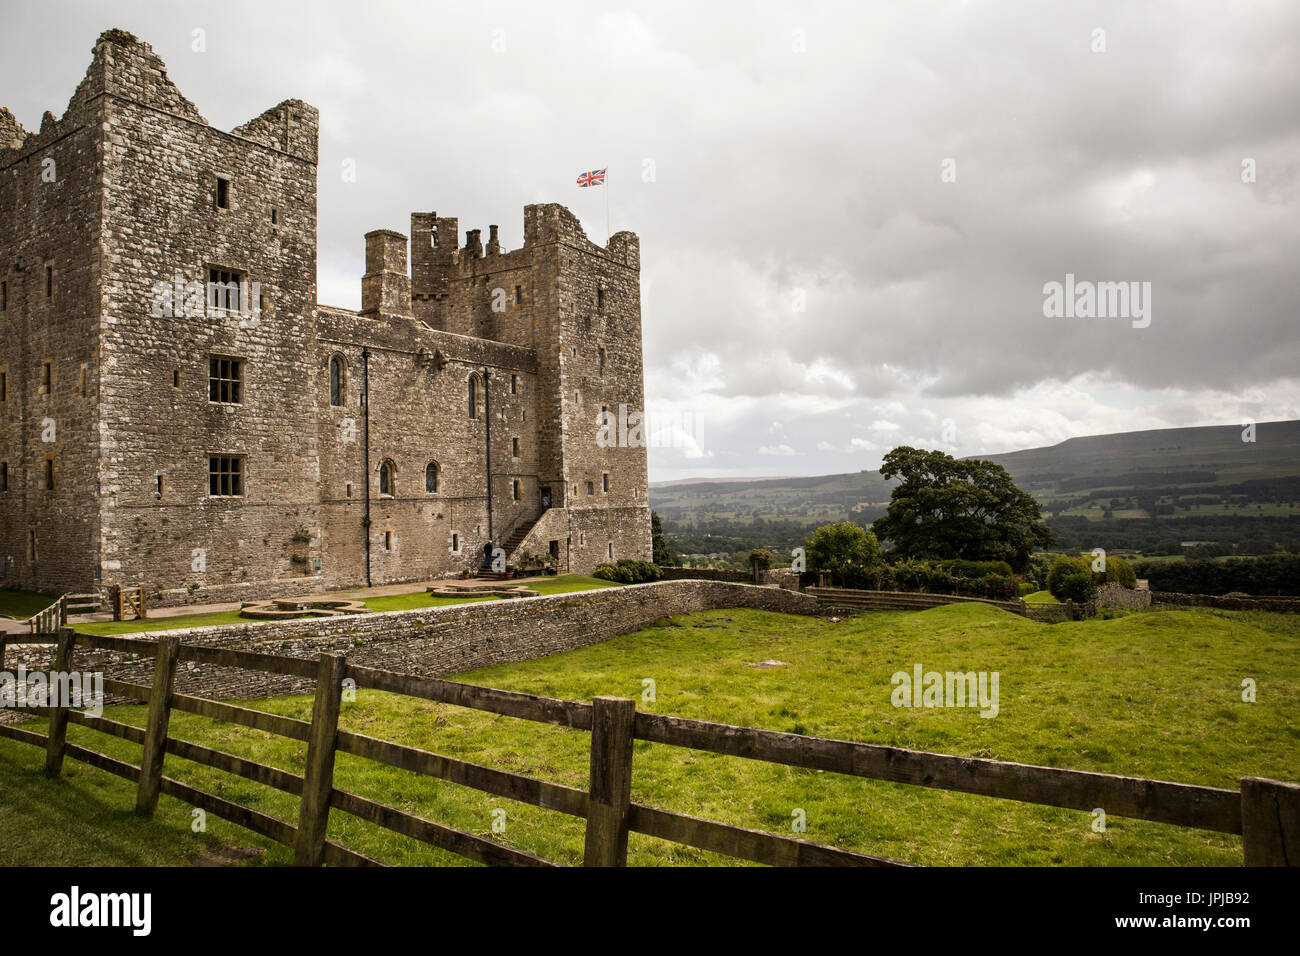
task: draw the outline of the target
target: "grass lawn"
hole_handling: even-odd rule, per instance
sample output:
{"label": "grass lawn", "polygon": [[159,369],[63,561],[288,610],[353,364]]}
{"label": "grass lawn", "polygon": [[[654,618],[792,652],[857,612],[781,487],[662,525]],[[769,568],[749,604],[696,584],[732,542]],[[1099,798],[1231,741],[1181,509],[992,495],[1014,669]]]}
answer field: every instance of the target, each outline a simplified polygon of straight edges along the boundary
{"label": "grass lawn", "polygon": [[1027,602],[1040,603],[1060,603],[1048,590],[1039,590],[1026,595],[1022,598]]}
{"label": "grass lawn", "polygon": [[[251,619],[240,616],[238,611],[151,618],[124,622],[100,622],[78,623],[75,628],[84,634],[113,635],[185,628],[251,623]],[[381,612],[447,606],[499,599],[492,596],[436,597],[424,592],[381,596],[364,599],[362,603],[372,611]],[[536,582],[529,582],[526,586],[543,594],[564,593],[618,585],[614,583],[574,573]],[[301,615],[306,619],[312,615]]]}
{"label": "grass lawn", "polygon": [[33,592],[11,589],[0,589],[0,616],[21,620],[27,619],[45,609],[55,602],[58,597]]}
{"label": "grass lawn", "polygon": [[[928,610],[854,615],[839,623],[736,608],[668,618],[635,634],[535,661],[487,668],[461,675],[468,682],[585,701],[600,693],[635,697],[641,709],[723,722],[957,754],[1235,788],[1243,775],[1300,780],[1300,617],[1206,610],[1132,613],[1117,618],[1045,625],[977,603]],[[1241,865],[1240,838],[1110,816],[1105,834],[1091,831],[1091,814],[785,767],[638,741],[632,795],[641,803],[788,834],[795,809],[806,812],[807,839],[929,865]],[[25,863],[69,845],[66,817],[86,804],[85,822],[113,824],[93,852],[97,862],[186,862],[208,845],[191,832],[188,807],[164,796],[153,830],[128,820],[134,789],[126,782],[68,760],[74,774],[52,783],[39,778],[44,754],[29,745],[0,741],[0,834],[0,864]],[[343,709],[341,727],[577,787],[587,785],[589,734],[367,690]],[[564,863],[581,862],[583,821],[340,754],[335,785]],[[1000,714],[984,720],[975,709],[894,708],[890,676],[919,662],[927,670],[999,671]],[[306,745],[176,711],[171,734],[300,773]],[[443,864],[458,859],[337,812],[331,815],[331,839],[394,864]],[[297,799],[169,756],[167,774],[287,820],[296,821]],[[629,862],[639,865],[693,865],[737,862],[632,834]],[[139,746],[71,725],[69,739],[138,762]],[[260,709],[310,719],[311,699],[293,696],[257,702]],[[269,846],[262,839],[209,820],[212,836],[243,846]],[[113,707],[110,716],[143,726],[144,707]],[[1258,703],[1240,701],[1242,677],[1258,681]],[[492,834],[493,809],[506,810],[506,833]],[[656,681],[657,700],[641,700],[644,678]],[[258,862],[285,862],[288,854],[276,849]],[[773,658],[787,665],[757,670],[751,664]]]}

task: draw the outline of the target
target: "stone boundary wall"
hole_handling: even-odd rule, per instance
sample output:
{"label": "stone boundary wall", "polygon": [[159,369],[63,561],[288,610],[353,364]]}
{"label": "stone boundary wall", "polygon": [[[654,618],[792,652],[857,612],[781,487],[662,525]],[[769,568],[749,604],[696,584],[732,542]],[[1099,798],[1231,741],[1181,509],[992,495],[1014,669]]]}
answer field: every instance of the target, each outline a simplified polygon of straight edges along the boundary
{"label": "stone boundary wall", "polygon": [[1175,592],[1152,591],[1153,604],[1192,607],[1207,607],[1230,610],[1250,610],[1269,611],[1281,613],[1300,613],[1300,597],[1268,597],[1248,596],[1244,597],[1191,594]]}
{"label": "stone boundary wall", "polygon": [[1099,587],[1093,602],[1096,608],[1109,607],[1119,607],[1133,609],[1149,607],[1152,602],[1152,592],[1145,590],[1138,590],[1127,588],[1116,582],[1108,582]]}
{"label": "stone boundary wall", "polygon": [[[734,607],[800,614],[818,614],[816,599],[788,590],[718,582],[673,581],[453,606],[318,619],[255,622],[152,632],[140,635],[142,642],[174,634],[184,643],[311,659],[324,652],[346,654],[350,664],[428,677],[442,676],[490,665],[525,661],[594,644],[638,630],[665,616]],[[189,695],[233,699],[313,692],[313,680],[181,661],[176,672],[176,692]],[[102,670],[107,677],[148,686],[152,681],[153,651],[150,645],[142,657],[78,647],[74,655],[75,671]],[[21,663],[30,668],[49,668],[52,645],[16,645],[8,648],[4,667],[11,672]]]}

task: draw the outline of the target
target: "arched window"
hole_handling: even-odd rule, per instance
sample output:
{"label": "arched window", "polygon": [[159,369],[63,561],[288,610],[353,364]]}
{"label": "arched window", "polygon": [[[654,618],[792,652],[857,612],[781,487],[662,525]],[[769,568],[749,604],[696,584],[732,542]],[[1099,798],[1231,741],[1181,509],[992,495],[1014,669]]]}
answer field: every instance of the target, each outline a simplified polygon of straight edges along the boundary
{"label": "arched window", "polygon": [[477,419],[477,376],[471,376],[468,381],[468,417],[471,419]]}
{"label": "arched window", "polygon": [[385,460],[380,467],[380,494],[389,495],[394,495],[394,489],[395,467],[391,460]]}
{"label": "arched window", "polygon": [[341,406],[345,404],[345,372],[343,359],[336,355],[331,357],[329,365],[329,383],[330,405],[335,406]]}
{"label": "arched window", "polygon": [[427,493],[434,493],[438,492],[439,473],[439,465],[435,462],[429,462],[425,471],[425,485]]}

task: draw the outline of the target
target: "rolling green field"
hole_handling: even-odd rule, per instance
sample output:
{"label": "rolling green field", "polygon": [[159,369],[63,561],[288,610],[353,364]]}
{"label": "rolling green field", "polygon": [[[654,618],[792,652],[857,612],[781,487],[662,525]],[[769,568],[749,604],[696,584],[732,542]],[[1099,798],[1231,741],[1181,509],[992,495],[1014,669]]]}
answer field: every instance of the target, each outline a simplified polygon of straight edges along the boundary
{"label": "rolling green field", "polygon": [[[469,682],[577,700],[605,693],[634,697],[642,709],[716,721],[941,752],[1235,788],[1243,775],[1300,780],[1300,620],[1293,616],[1211,611],[1149,612],[1056,625],[1040,624],[979,604],[855,616],[840,622],[735,609],[680,616],[589,648],[459,675]],[[633,798],[643,803],[786,834],[796,809],[807,814],[805,838],[911,862],[934,865],[1240,865],[1240,838],[1110,816],[1105,834],[1091,831],[1091,814],[783,767],[638,741],[635,751]],[[208,834],[191,833],[189,808],[165,796],[152,826],[132,819],[130,784],[70,760],[58,781],[43,779],[41,750],[0,739],[0,862],[186,863],[222,844],[271,848],[252,862],[286,863],[289,852],[210,817]],[[586,786],[589,737],[586,733],[362,690],[344,709],[341,727],[577,787]],[[582,821],[340,754],[335,785],[566,864],[582,860]],[[893,708],[890,675],[919,663],[927,670],[997,670],[1000,675],[1000,715],[984,720],[975,709]],[[301,773],[306,745],[174,712],[171,734]],[[459,860],[335,811],[330,836],[366,854],[397,864],[446,864]],[[167,774],[285,819],[296,821],[297,799],[169,756]],[[632,834],[629,862],[644,865],[702,865],[736,861]],[[72,725],[69,739],[138,762],[138,746]],[[291,696],[253,705],[309,720],[311,699]],[[143,707],[118,707],[109,715],[142,726]],[[1258,681],[1258,703],[1240,701],[1242,678]],[[505,810],[505,833],[492,834],[493,810]],[[641,700],[644,678],[655,680],[657,700]],[[786,663],[765,670],[752,666],[768,659]]]}

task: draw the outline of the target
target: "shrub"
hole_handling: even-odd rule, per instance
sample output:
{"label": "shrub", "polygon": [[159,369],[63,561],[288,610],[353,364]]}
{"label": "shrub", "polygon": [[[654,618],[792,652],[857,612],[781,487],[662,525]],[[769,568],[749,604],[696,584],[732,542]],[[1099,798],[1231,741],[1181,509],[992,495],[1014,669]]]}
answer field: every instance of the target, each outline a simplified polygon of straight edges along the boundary
{"label": "shrub", "polygon": [[960,559],[938,562],[935,566],[950,573],[956,577],[967,578],[982,578],[989,575],[1012,576],[1012,567],[1005,561],[998,560],[988,561],[965,560]]}
{"label": "shrub", "polygon": [[772,564],[772,556],[770,552],[765,549],[759,548],[754,548],[749,552],[748,561],[750,565],[756,572],[770,569]]}
{"label": "shrub", "polygon": [[1106,571],[1096,574],[1097,584],[1108,583],[1118,583],[1127,588],[1132,589],[1136,588],[1137,582],[1137,575],[1132,565],[1123,558],[1107,556],[1106,561]]}
{"label": "shrub", "polygon": [[1087,576],[1090,586],[1092,582],[1092,573],[1089,561],[1081,557],[1060,556],[1054,561],[1048,573],[1046,583],[1048,591],[1061,602],[1068,598],[1063,590],[1063,582],[1065,578],[1073,575],[1080,574]]}
{"label": "shrub", "polygon": [[593,572],[593,577],[625,584],[632,584],[661,580],[662,572],[659,567],[650,562],[631,559],[620,559],[616,565],[606,564],[598,565]]}
{"label": "shrub", "polygon": [[1089,568],[1085,571],[1071,571],[1060,576],[1057,581],[1057,589],[1051,592],[1061,601],[1072,600],[1078,603],[1085,603],[1095,596],[1098,587]]}

